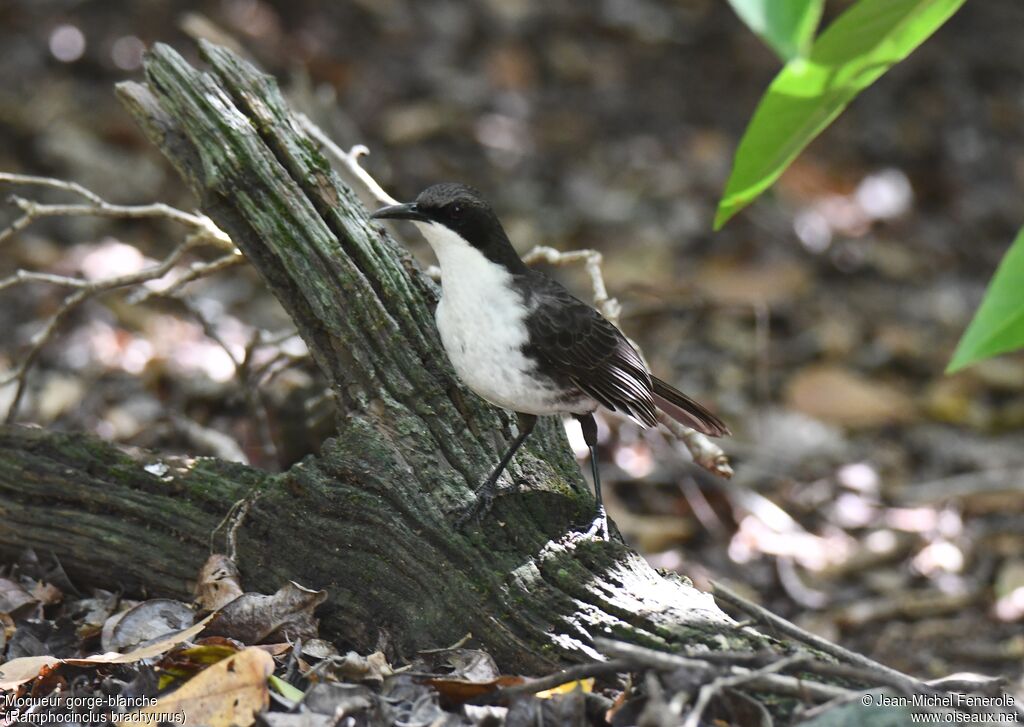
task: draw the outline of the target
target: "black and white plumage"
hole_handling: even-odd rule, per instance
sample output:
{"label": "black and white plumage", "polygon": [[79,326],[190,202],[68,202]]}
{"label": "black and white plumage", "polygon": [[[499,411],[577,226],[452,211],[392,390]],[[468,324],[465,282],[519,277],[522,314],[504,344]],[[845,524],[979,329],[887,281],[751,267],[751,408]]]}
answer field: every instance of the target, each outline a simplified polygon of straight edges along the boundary
{"label": "black and white plumage", "polygon": [[492,209],[475,190],[460,184],[439,184],[426,189],[413,203],[386,207],[374,213],[375,218],[409,219],[417,225],[438,257],[443,292],[435,316],[443,344],[457,374],[469,388],[490,402],[519,414],[521,432],[479,491],[478,505],[486,508],[498,478],[540,415],[571,414],[579,420],[591,452],[599,514],[594,530],[607,533],[596,464],[596,424],[591,413],[600,406],[625,414],[643,426],[656,427],[656,406],[687,426],[714,437],[728,434],[728,428],[705,408],[666,383],[652,376],[636,350],[614,325],[551,278],[527,267],[516,253]]}
{"label": "black and white plumage", "polygon": [[545,363],[548,373],[559,375],[563,386],[572,387],[607,409],[621,412],[646,427],[657,426],[656,406],[688,426],[710,436],[722,436],[729,433],[727,427],[701,405],[651,374],[636,350],[619,330],[596,310],[573,296],[562,286],[542,273],[530,270],[522,288],[529,313],[525,321],[530,340],[526,353]]}

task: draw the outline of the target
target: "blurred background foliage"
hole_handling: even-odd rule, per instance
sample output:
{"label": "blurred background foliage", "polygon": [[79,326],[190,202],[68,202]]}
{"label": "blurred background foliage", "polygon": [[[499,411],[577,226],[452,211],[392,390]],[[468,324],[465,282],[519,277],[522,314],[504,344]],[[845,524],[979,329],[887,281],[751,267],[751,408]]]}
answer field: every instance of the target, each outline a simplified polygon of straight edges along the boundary
{"label": "blurred background foliage", "polygon": [[[625,535],[657,564],[704,582],[711,576],[760,594],[765,604],[802,625],[902,669],[926,675],[966,670],[1021,674],[1024,609],[1024,357],[994,358],[950,377],[942,373],[1024,214],[1024,43],[1024,7],[1016,0],[967,3],[927,42],[873,85],[789,166],[772,188],[716,234],[711,229],[740,136],[782,63],[723,1],[350,0],[345,2],[231,0],[115,2],[8,0],[0,8],[0,170],[60,177],[82,183],[113,202],[194,205],[176,176],[136,129],[114,97],[114,82],[139,76],[144,47],[163,40],[193,58],[195,35],[244,48],[340,145],[367,144],[369,170],[400,200],[441,179],[471,182],[493,201],[517,247],[596,248],[604,254],[608,288],[624,305],[622,324],[661,375],[716,407],[738,434],[726,443],[738,475],[728,484],[705,475],[660,438],[611,419],[602,424],[602,456],[611,513]],[[77,309],[35,365],[18,421],[89,431],[122,443],[174,452],[229,454],[269,468],[285,467],[313,449],[331,427],[321,383],[282,311],[245,267],[190,285],[187,300],[135,303],[116,293]],[[25,268],[96,277],[135,270],[179,243],[182,230],[160,223],[77,218],[41,221],[6,242],[0,276]],[[1,368],[11,369],[64,292],[36,283],[0,292]],[[553,270],[583,298],[589,291],[581,271]],[[822,28],[851,3],[826,2]],[[432,262],[424,244],[409,241],[423,263]],[[9,189],[52,202],[64,195]],[[9,387],[0,391],[0,412],[11,401]],[[18,212],[4,208],[1,226]]]}

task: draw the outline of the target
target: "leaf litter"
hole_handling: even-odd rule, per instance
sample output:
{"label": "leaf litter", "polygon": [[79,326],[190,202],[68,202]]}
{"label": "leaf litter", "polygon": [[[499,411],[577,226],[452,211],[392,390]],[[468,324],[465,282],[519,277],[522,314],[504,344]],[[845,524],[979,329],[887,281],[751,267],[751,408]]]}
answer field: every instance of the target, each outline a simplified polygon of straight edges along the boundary
{"label": "leaf litter", "polygon": [[[236,565],[224,555],[214,555],[200,568],[193,604],[161,597],[137,602],[100,589],[86,595],[33,578],[36,571],[14,567],[0,569],[0,625],[6,624],[6,642],[0,642],[0,691],[20,697],[47,698],[43,711],[69,715],[84,696],[100,699],[91,717],[124,723],[158,713],[182,713],[187,724],[286,727],[317,727],[329,725],[432,725],[525,723],[537,719],[556,719],[552,724],[575,724],[584,712],[581,699],[593,689],[593,679],[549,690],[541,700],[529,693],[509,704],[472,704],[503,688],[524,685],[524,677],[503,675],[489,653],[459,645],[419,653],[411,662],[395,669],[382,651],[365,654],[342,650],[319,636],[316,608],[326,601],[328,593],[288,582],[272,595],[244,591]],[[39,562],[33,552],[22,560]],[[522,702],[539,703],[534,707],[520,706]]]}
{"label": "leaf litter", "polygon": [[[453,646],[423,651],[396,666],[382,650],[365,655],[343,650],[319,637],[315,608],[327,601],[327,593],[288,582],[272,595],[244,591],[237,568],[223,555],[213,555],[200,571],[193,604],[160,597],[136,602],[103,590],[87,595],[39,578],[39,569],[0,568],[8,612],[0,612],[4,641],[0,643],[0,695],[35,699],[33,721],[141,723],[160,713],[190,725],[258,727],[398,726],[409,727],[483,726],[679,724],[700,696],[707,724],[771,726],[773,718],[762,703],[737,687],[716,690],[705,700],[709,681],[729,669],[688,658],[681,661],[705,665],[699,669],[663,666],[673,655],[629,645],[635,656],[631,661],[606,650],[611,661],[583,664],[540,679],[502,673],[489,652],[469,647],[471,634]],[[1,701],[0,727],[21,723]],[[768,669],[779,654],[767,654],[749,666]]]}

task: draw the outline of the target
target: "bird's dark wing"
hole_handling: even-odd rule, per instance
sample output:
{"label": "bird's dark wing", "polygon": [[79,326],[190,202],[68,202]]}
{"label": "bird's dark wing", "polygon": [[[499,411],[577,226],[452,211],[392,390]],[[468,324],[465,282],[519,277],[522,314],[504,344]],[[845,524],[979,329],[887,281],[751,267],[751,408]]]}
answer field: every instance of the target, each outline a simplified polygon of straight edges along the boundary
{"label": "bird's dark wing", "polygon": [[609,409],[620,411],[647,426],[655,426],[657,422],[650,375],[637,352],[616,327],[604,318],[593,308],[573,296],[557,282],[536,271],[528,271],[528,283],[522,286],[529,312],[526,321],[529,337],[525,353],[537,358],[561,379],[568,382]]}

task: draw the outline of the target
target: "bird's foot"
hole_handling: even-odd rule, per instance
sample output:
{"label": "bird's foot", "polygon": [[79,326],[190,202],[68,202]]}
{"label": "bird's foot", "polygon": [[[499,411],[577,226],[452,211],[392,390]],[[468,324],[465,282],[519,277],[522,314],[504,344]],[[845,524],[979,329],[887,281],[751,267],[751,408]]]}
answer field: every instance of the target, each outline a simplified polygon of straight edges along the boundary
{"label": "bird's foot", "polygon": [[594,540],[606,542],[610,542],[610,533],[606,511],[602,505],[598,509],[598,513],[592,522],[588,530],[581,532],[570,533],[569,540],[574,543],[577,543],[588,540]]}
{"label": "bird's foot", "polygon": [[604,507],[602,504],[598,509],[598,513],[584,537],[590,539],[597,539],[605,541],[610,541],[610,536],[607,515]]}
{"label": "bird's foot", "polygon": [[[455,520],[456,529],[462,530],[469,524],[479,524],[492,508],[497,492],[497,479],[489,479],[475,491],[473,502],[462,510]],[[518,482],[513,485],[513,491],[518,490]]]}
{"label": "bird's foot", "polygon": [[455,519],[455,526],[458,530],[462,530],[471,523],[478,524],[483,519],[493,506],[494,496],[494,491],[483,492],[482,487],[475,495],[474,500],[469,506],[465,507]]}

